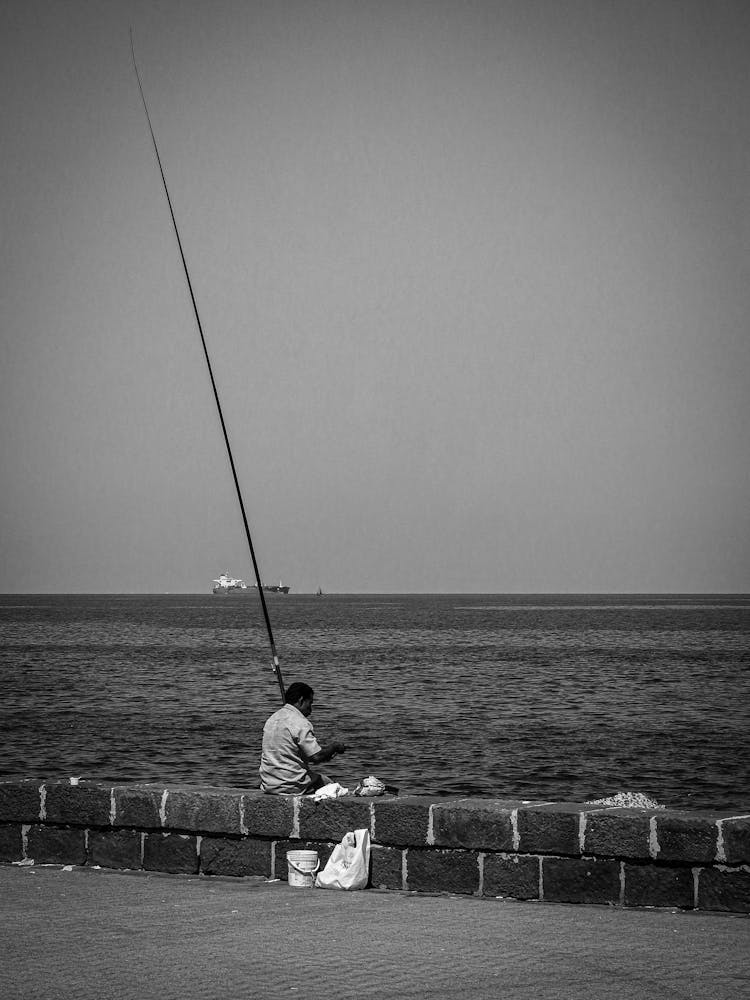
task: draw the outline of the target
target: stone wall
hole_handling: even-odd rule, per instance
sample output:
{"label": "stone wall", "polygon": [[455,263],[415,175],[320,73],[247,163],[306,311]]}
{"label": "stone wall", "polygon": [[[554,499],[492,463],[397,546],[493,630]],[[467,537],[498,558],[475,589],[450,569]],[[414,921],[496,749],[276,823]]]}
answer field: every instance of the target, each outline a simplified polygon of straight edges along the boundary
{"label": "stone wall", "polygon": [[27,781],[0,782],[0,861],[11,863],[33,858],[35,864],[81,865],[212,875],[287,877],[286,850],[316,848],[323,862],[348,830],[367,828],[372,837],[371,886],[384,889],[456,893],[531,900],[750,912],[750,810],[742,814],[618,808],[590,804],[533,802],[477,798],[382,797],[371,799],[348,797],[316,803],[310,798],[267,796],[255,790],[145,784],[112,786],[103,782]]}

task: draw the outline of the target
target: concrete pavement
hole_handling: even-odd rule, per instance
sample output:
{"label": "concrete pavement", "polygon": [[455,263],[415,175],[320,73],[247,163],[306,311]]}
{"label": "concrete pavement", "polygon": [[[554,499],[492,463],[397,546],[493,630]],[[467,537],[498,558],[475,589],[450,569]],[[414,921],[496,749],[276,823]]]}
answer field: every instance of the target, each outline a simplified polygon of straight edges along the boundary
{"label": "concrete pavement", "polygon": [[664,910],[638,910],[377,891],[344,892],[290,888],[285,882],[266,883],[262,878],[214,878],[48,866],[0,865],[0,996],[7,1000],[76,1000],[228,998],[439,998],[511,998],[515,1000],[709,998],[720,1000],[750,995],[750,917]]}

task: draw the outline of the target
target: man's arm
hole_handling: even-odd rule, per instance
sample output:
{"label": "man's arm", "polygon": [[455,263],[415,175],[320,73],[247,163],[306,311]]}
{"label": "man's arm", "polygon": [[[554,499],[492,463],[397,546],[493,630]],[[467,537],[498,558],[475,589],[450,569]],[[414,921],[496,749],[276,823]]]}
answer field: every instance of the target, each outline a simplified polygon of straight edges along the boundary
{"label": "man's arm", "polygon": [[309,763],[316,765],[324,763],[330,760],[335,756],[346,751],[347,747],[344,743],[334,742],[327,747],[322,748],[320,752],[308,758]]}

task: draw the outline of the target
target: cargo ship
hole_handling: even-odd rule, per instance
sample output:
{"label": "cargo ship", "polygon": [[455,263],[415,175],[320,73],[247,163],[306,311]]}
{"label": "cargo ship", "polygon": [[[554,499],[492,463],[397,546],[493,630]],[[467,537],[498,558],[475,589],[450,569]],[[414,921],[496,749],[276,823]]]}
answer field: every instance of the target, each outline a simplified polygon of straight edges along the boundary
{"label": "cargo ship", "polygon": [[213,593],[226,595],[236,591],[244,591],[248,589],[246,583],[241,579],[231,577],[228,573],[222,573],[220,577],[214,580]]}
{"label": "cargo ship", "polygon": [[[263,591],[266,592],[273,593],[288,594],[290,589],[289,585],[284,585],[280,579],[278,585],[263,585]],[[257,585],[253,586],[257,589]]]}
{"label": "cargo ship", "polygon": [[[213,581],[213,593],[216,595],[228,595],[247,591],[250,589],[242,579],[232,577],[228,573],[224,573],[218,578]],[[288,594],[290,589],[289,585],[284,585],[280,579],[278,585],[263,585],[263,591],[269,593]],[[253,584],[251,589],[257,589],[257,585]]]}

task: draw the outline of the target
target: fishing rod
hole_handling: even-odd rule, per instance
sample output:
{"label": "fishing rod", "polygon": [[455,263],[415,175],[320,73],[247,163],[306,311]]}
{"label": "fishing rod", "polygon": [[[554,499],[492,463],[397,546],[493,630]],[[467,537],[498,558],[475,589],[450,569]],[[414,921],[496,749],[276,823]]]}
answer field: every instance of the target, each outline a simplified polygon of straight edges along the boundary
{"label": "fishing rod", "polygon": [[277,679],[283,704],[285,700],[285,690],[268,610],[243,499],[216,383],[198,310],[168,187],[137,64],[134,47],[132,27],[130,37],[132,60],[166,197],[182,262],[185,276],[217,408],[232,475],[239,504],[255,577],[271,651],[272,667]]}

